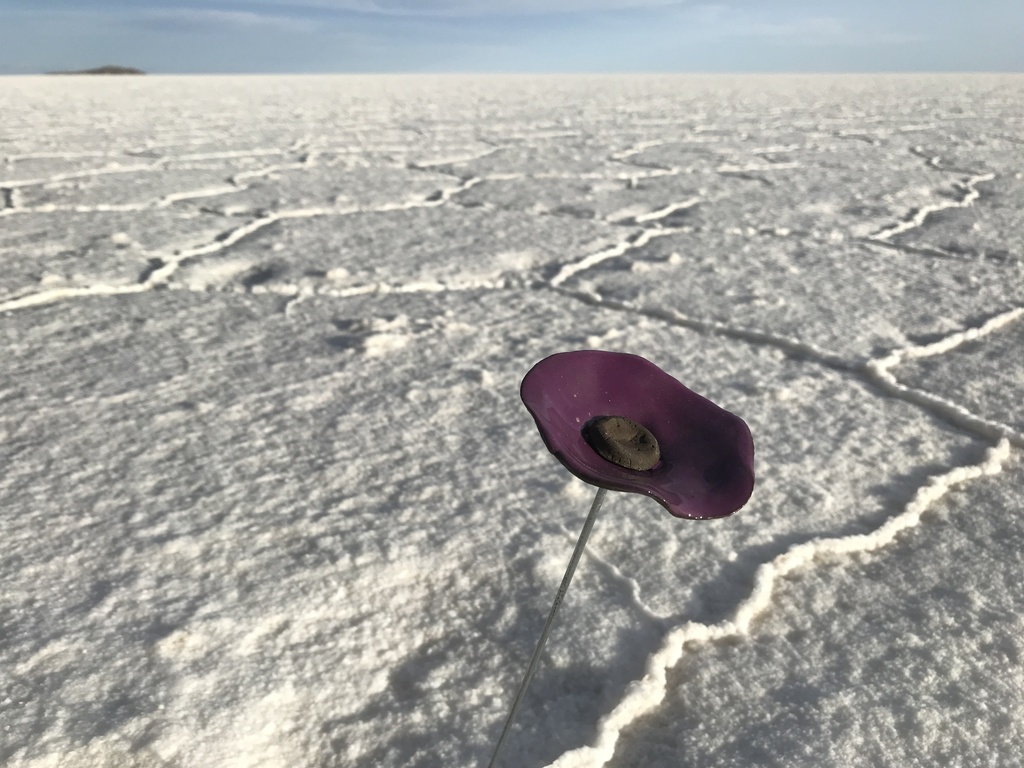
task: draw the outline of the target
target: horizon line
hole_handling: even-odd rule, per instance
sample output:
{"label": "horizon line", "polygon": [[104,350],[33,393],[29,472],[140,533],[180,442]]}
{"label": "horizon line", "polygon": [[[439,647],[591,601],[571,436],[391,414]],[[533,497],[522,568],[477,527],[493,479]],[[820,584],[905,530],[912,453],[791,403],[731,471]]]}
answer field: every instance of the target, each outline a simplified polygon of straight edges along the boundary
{"label": "horizon line", "polygon": [[972,69],[936,69],[932,70],[735,70],[599,70],[527,71],[479,70],[444,70],[430,71],[420,70],[398,71],[385,70],[377,71],[294,71],[290,72],[258,71],[235,72],[229,71],[191,72],[165,71],[144,71],[136,73],[99,73],[77,70],[68,70],[33,72],[0,72],[0,77],[56,77],[65,76],[109,78],[130,78],[144,76],[205,77],[209,76],[246,77],[289,76],[293,77],[316,76],[483,76],[506,77],[545,76],[750,76],[909,76],[932,75],[1024,75],[1024,70]]}

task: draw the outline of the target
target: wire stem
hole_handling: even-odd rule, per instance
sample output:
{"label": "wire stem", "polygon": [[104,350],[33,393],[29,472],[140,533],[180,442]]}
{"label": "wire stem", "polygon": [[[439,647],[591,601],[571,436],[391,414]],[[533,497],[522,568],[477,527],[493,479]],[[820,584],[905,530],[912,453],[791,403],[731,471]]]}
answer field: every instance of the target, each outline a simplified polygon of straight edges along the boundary
{"label": "wire stem", "polygon": [[537,669],[542,652],[557,613],[563,601],[591,532],[598,512],[604,501],[608,490],[599,488],[593,502],[555,598],[552,607],[540,636],[534,653],[515,698],[489,764],[487,768],[497,768],[498,760],[507,736],[514,722],[526,691]]}

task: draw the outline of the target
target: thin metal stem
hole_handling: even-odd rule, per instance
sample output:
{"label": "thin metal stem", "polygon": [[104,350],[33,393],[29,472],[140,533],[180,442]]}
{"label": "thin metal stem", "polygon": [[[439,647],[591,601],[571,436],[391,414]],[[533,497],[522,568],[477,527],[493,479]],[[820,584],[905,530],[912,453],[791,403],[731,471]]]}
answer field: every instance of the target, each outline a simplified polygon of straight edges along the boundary
{"label": "thin metal stem", "polygon": [[506,738],[513,724],[527,689],[537,669],[542,652],[557,613],[563,601],[593,527],[597,514],[603,503],[607,492],[605,488],[599,488],[593,502],[555,598],[552,607],[540,636],[534,653],[515,698],[489,764],[487,768],[496,768]]}

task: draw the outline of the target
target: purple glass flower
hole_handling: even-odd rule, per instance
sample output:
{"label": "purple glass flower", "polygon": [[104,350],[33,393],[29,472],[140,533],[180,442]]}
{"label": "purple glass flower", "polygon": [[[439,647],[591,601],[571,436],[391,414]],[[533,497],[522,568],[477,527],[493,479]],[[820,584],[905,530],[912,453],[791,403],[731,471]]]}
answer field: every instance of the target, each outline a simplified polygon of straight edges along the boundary
{"label": "purple glass flower", "polygon": [[608,489],[640,493],[656,498],[674,516],[696,519],[725,517],[740,509],[750,497],[754,484],[752,436],[745,421],[692,391],[647,360],[634,354],[588,350],[555,354],[534,365],[521,384],[521,398],[535,420],[546,446],[570,472],[588,483]]}

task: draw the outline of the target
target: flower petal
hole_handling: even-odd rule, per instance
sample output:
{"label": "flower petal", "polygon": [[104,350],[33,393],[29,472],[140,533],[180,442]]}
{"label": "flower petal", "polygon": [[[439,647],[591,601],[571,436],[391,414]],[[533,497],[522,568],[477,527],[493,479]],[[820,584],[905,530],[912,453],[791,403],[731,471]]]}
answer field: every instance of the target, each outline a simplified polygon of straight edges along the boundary
{"label": "flower petal", "polygon": [[[521,388],[522,401],[533,416],[546,446],[572,474],[598,487],[650,495],[676,516],[697,519],[725,517],[745,505],[753,490],[753,440],[745,421],[692,391],[647,360],[634,354],[585,350],[552,355],[536,364],[525,376]],[[628,469],[600,456],[584,439],[583,427],[592,417],[621,416],[641,424],[655,436],[661,452],[660,461],[650,470]]]}

